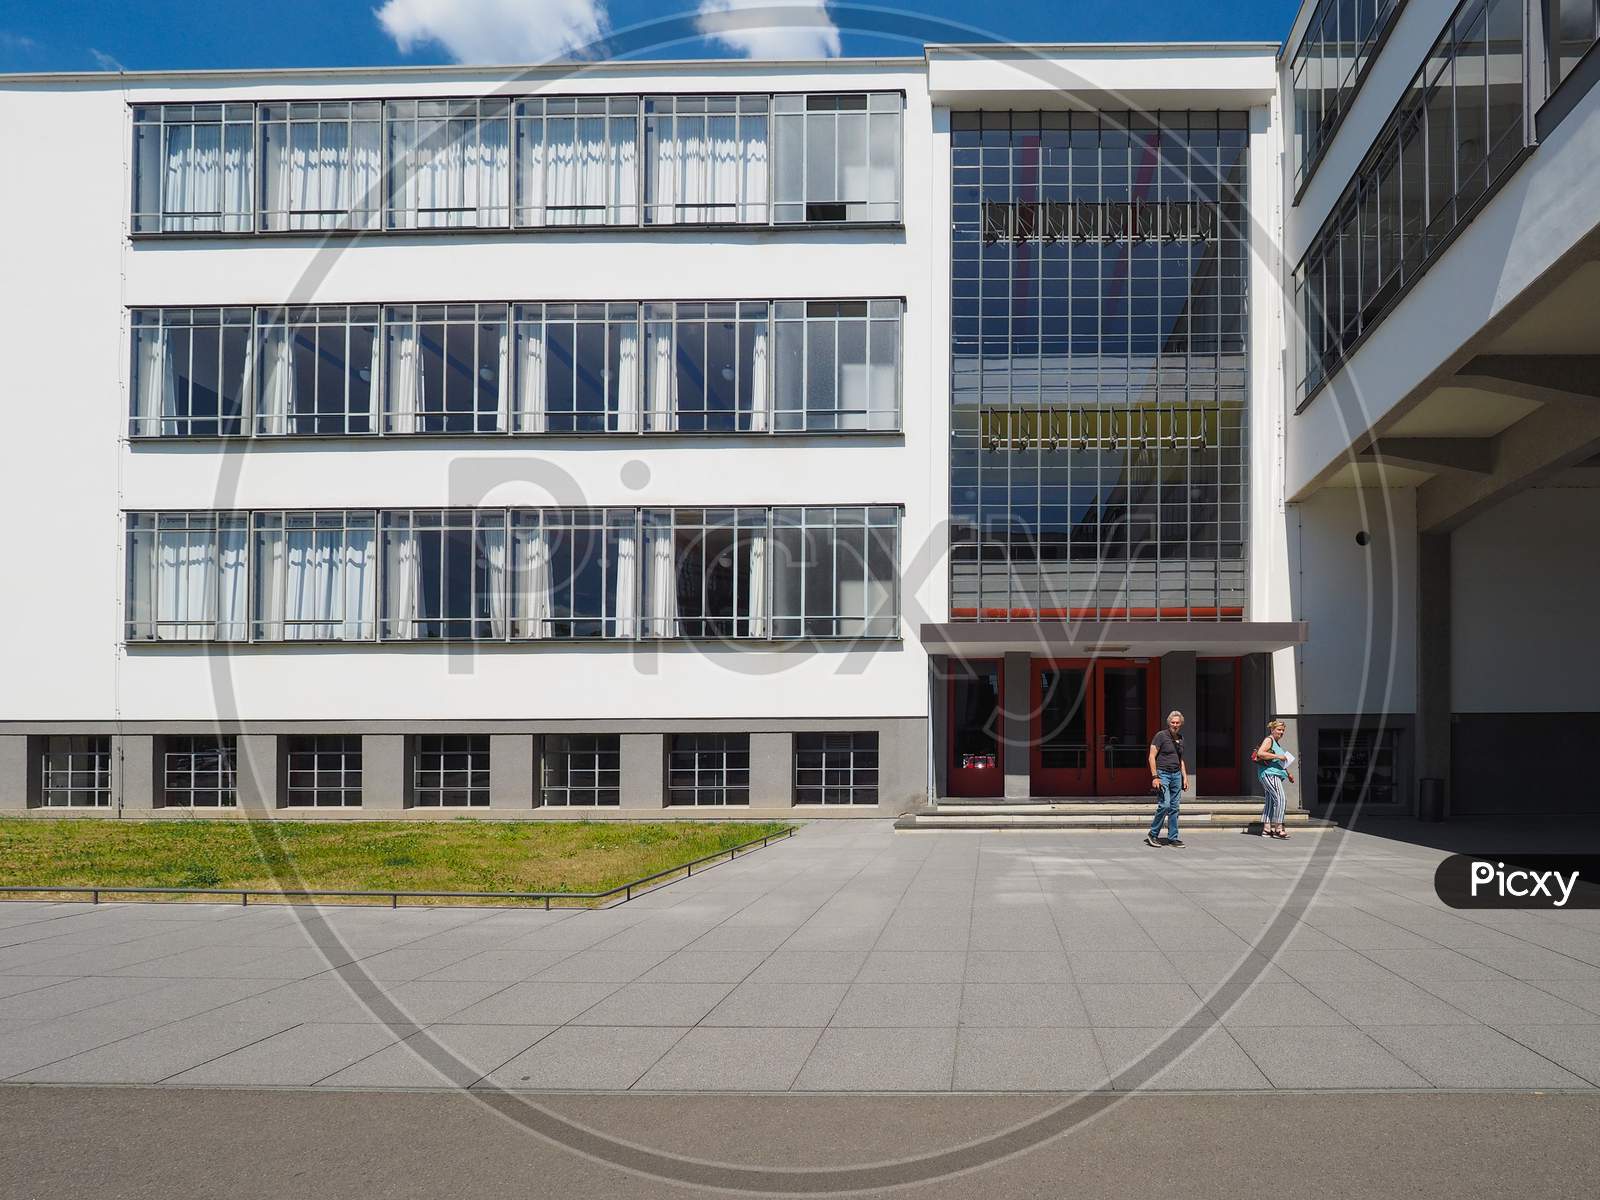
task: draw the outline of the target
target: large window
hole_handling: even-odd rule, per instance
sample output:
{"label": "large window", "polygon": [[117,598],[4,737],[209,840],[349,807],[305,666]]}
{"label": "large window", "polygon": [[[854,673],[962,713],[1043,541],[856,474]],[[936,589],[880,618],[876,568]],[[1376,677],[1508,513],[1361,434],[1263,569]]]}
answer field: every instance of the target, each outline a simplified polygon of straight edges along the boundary
{"label": "large window", "polygon": [[1326,806],[1362,803],[1392,805],[1401,799],[1398,753],[1399,730],[1384,728],[1327,728],[1318,730],[1315,787],[1316,803]]}
{"label": "large window", "polygon": [[382,177],[382,104],[378,101],[299,101],[263,104],[257,109],[261,166],[259,227],[266,230],[376,229],[380,223],[383,204]]}
{"label": "large window", "polygon": [[819,732],[794,734],[794,803],[799,804],[874,805],[878,804],[879,760],[879,738],[876,732]]}
{"label": "large window", "polygon": [[161,739],[162,800],[164,807],[233,807],[237,805],[237,738],[232,735],[220,736],[171,736]]}
{"label": "large window", "polygon": [[773,584],[771,635],[778,638],[893,637],[898,633],[898,509],[884,506],[825,508],[781,508],[773,510]]}
{"label": "large window", "polygon": [[894,431],[900,427],[902,301],[895,299],[536,303],[455,303],[284,308],[132,309],[131,435],[143,438],[285,437],[686,433],[703,434]]}
{"label": "large window", "polygon": [[1336,370],[1342,359],[1413,282],[1506,175],[1525,147],[1523,5],[1517,0],[1467,0],[1458,8],[1294,274],[1297,308],[1303,332],[1299,394],[1305,398]]}
{"label": "large window", "polygon": [[442,98],[134,106],[133,233],[172,234],[450,229],[897,222],[901,219],[902,99],[900,93],[772,94]]}
{"label": "large window", "polygon": [[1291,64],[1295,124],[1293,149],[1296,185],[1300,185],[1310,178],[1332,138],[1333,133],[1359,89],[1383,39],[1405,5],[1405,0],[1322,0],[1313,14]]}
{"label": "large window", "polygon": [[380,346],[377,305],[258,310],[256,317],[258,386],[255,407],[255,429],[262,435],[335,435],[372,433],[374,426],[374,402],[379,393]]}
{"label": "large window", "polygon": [[780,301],[773,304],[777,355],[775,407],[776,427],[782,431],[893,430],[899,425],[900,302],[892,300],[863,301]]}
{"label": "large window", "polygon": [[646,151],[646,224],[734,223],[768,222],[768,97],[763,95],[653,96],[644,99]]}
{"label": "large window", "polygon": [[897,93],[780,95],[773,100],[776,174],[773,218],[776,223],[815,222],[892,222],[900,220],[901,130],[902,97]]}
{"label": "large window", "polygon": [[766,429],[769,367],[769,304],[759,302],[681,303],[645,304],[647,428],[653,431],[714,432],[752,431]]}
{"label": "large window", "polygon": [[384,103],[387,150],[388,228],[417,229],[508,225],[510,201],[510,100],[503,98],[392,100]]}
{"label": "large window", "polygon": [[1553,32],[1550,64],[1553,84],[1558,84],[1567,78],[1600,37],[1600,0],[1544,0],[1550,11],[1550,22]]}
{"label": "large window", "polygon": [[248,514],[232,512],[128,513],[127,532],[126,638],[130,641],[240,641],[248,639]]}
{"label": "large window", "polygon": [[126,629],[128,641],[374,641],[713,638],[891,638],[899,635],[898,553],[900,510],[894,506],[775,508],[441,509],[127,513]]}
{"label": "large window", "polygon": [[413,753],[412,797],[414,805],[421,807],[487,807],[490,802],[490,738],[486,735],[422,735],[415,738]]}
{"label": "large window", "polygon": [[639,101],[634,97],[592,97],[521,98],[514,105],[516,176],[515,223],[521,227],[638,224],[638,145]]}
{"label": "large window", "polygon": [[43,738],[40,803],[46,807],[106,807],[111,803],[111,738],[104,735],[51,735]]}
{"label": "large window", "polygon": [[[1241,619],[1246,594],[1249,226],[1247,198],[1250,130],[1243,112],[1002,112],[952,113],[950,603],[954,620],[1121,619]],[[1011,222],[985,221],[985,212],[1013,214]]]}
{"label": "large window", "polygon": [[252,228],[253,156],[253,106],[247,103],[149,106],[133,107],[134,152],[132,232],[200,234],[249,232]]}
{"label": "large window", "polygon": [[636,431],[640,382],[638,305],[630,302],[518,304],[513,307],[513,346],[514,430],[519,433],[608,433]]}
{"label": "large window", "polygon": [[285,757],[286,772],[285,799],[288,806],[323,807],[359,807],[362,803],[362,739],[360,735],[300,735],[287,738]]}
{"label": "large window", "polygon": [[545,735],[542,740],[542,773],[540,796],[542,805],[560,807],[589,806],[618,806],[620,802],[620,735],[614,734]]}
{"label": "large window", "polygon": [[134,309],[130,314],[132,354],[131,377],[131,431],[134,436],[209,437],[237,436],[248,432],[249,393],[251,388],[251,310],[247,308]]}
{"label": "large window", "polygon": [[299,640],[370,640],[375,637],[377,584],[376,517],[372,511],[330,511],[254,512],[254,639],[260,641]]}
{"label": "large window", "polygon": [[668,741],[667,767],[668,805],[701,806],[746,805],[750,803],[749,780],[749,738],[747,734],[703,733],[670,735]]}

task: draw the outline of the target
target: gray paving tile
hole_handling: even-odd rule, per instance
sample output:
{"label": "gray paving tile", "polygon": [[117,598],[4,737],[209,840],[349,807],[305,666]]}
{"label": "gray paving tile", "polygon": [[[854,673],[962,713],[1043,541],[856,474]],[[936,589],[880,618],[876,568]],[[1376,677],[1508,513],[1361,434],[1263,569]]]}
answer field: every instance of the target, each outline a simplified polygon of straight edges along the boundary
{"label": "gray paving tile", "polygon": [[1397,977],[1385,967],[1366,956],[1352,950],[1316,951],[1286,950],[1275,955],[1272,960],[1286,975],[1303,984],[1326,981],[1341,982],[1366,980],[1392,981]]}
{"label": "gray paving tile", "polygon": [[592,983],[534,980],[512,984],[490,996],[442,1018],[445,1023],[476,1024],[554,1025],[567,1022],[611,994],[621,985],[613,983]]}
{"label": "gray paving tile", "polygon": [[627,982],[638,978],[665,959],[667,955],[665,951],[634,951],[620,952],[596,950],[584,950],[570,955],[540,972],[537,979],[549,981],[592,982]]}
{"label": "gray paving tile", "polygon": [[781,1091],[789,1089],[822,1033],[820,1029],[778,1028],[702,1027],[691,1029],[635,1083],[634,1090],[689,1091]]}
{"label": "gray paving tile", "polygon": [[1583,1079],[1561,1068],[1544,1056],[1494,1030],[1480,1025],[1461,1027],[1439,1026],[1390,1026],[1370,1028],[1367,1033],[1436,1086],[1458,1088],[1568,1088],[1588,1086]]}
{"label": "gray paving tile", "polygon": [[679,983],[642,981],[624,985],[571,1020],[576,1025],[646,1026],[688,1027],[696,1024],[723,1000],[735,985],[728,983]]}
{"label": "gray paving tile", "polygon": [[746,951],[751,950],[770,951],[798,936],[794,927],[789,925],[746,925],[724,924],[709,930],[688,945],[696,950],[715,951]]}
{"label": "gray paving tile", "polygon": [[718,982],[736,983],[751,975],[765,958],[761,951],[711,951],[681,950],[654,967],[638,978],[644,982],[664,982],[705,983]]}
{"label": "gray paving tile", "polygon": [[973,983],[963,985],[959,1021],[964,1026],[1003,1028],[1038,1028],[1089,1025],[1089,1016],[1079,997],[1077,987],[1070,983]]}
{"label": "gray paving tile", "polygon": [[1301,1089],[1419,1088],[1428,1086],[1427,1081],[1363,1031],[1350,1026],[1314,1028],[1244,1027],[1231,1029],[1229,1033],[1275,1087]]}
{"label": "gray paving tile", "polygon": [[1525,983],[1514,980],[1428,982],[1421,985],[1449,1004],[1490,1025],[1529,1024],[1594,1023],[1597,1015]]}
{"label": "gray paving tile", "polygon": [[933,984],[857,983],[850,986],[834,1015],[831,1024],[835,1026],[897,1028],[955,1026],[958,1022],[962,999],[962,984]]}
{"label": "gray paving tile", "polygon": [[1512,947],[1496,947],[1474,948],[1465,952],[1468,956],[1512,977],[1524,980],[1532,979],[1573,980],[1588,981],[1600,992],[1600,967],[1592,963],[1536,945],[1525,943]]}
{"label": "gray paving tile", "polygon": [[303,1024],[221,1056],[171,1077],[168,1082],[176,1086],[221,1085],[256,1086],[309,1086],[415,1031],[407,1028],[396,1030],[377,1023],[351,1023],[347,1024]]}
{"label": "gray paving tile", "polygon": [[1244,988],[1225,987],[1209,994],[1209,1006],[1225,1026],[1324,1026],[1345,1024],[1347,1020],[1301,984],[1289,982],[1258,982]]}
{"label": "gray paving tile", "polygon": [[1094,1030],[1115,1086],[1118,1090],[1230,1090],[1267,1089],[1270,1083],[1226,1029],[1190,1026],[1173,1028],[1100,1027]]}
{"label": "gray paving tile", "polygon": [[6,1017],[17,1020],[58,1018],[164,987],[166,981],[155,979],[130,979],[115,977],[87,977],[67,981],[9,996],[0,1008]]}
{"label": "gray paving tile", "polygon": [[1080,950],[1067,952],[1073,979],[1080,983],[1176,983],[1185,981],[1167,956],[1159,951],[1141,951]]}
{"label": "gray paving tile", "polygon": [[1087,1028],[988,1028],[964,1026],[958,1032],[953,1082],[955,1090],[994,1091],[1073,1091],[1108,1087],[1108,1072],[1093,1032]]}
{"label": "gray paving tile", "polygon": [[1552,980],[1533,978],[1524,981],[1541,990],[1549,993],[1600,1016],[1600,986],[1588,980]]}
{"label": "gray paving tile", "polygon": [[[0,977],[0,998],[8,998],[19,994],[73,981],[75,977],[70,975],[37,975],[35,976],[18,976]],[[5,1007],[9,1014],[10,1005]]]}
{"label": "gray paving tile", "polygon": [[1208,1023],[1212,1018],[1193,988],[1185,984],[1085,984],[1078,986],[1079,994],[1087,1010],[1090,1021],[1094,1026],[1169,1026],[1184,1023]]}
{"label": "gray paving tile", "polygon": [[1264,982],[1280,982],[1290,980],[1290,976],[1263,956],[1226,951],[1201,951],[1197,952],[1171,952],[1166,956],[1172,963],[1182,981],[1191,985],[1203,994],[1229,981],[1239,983],[1255,981]]}
{"label": "gray paving tile", "polygon": [[1367,952],[1367,956],[1400,977],[1419,983],[1450,981],[1478,981],[1501,980],[1508,978],[1505,974],[1475,959],[1443,947],[1397,950],[1375,950]]}
{"label": "gray paving tile", "polygon": [[426,980],[471,981],[499,981],[512,982],[530,979],[567,957],[571,952],[560,950],[537,951],[496,949],[478,952],[419,977]]}
{"label": "gray paving tile", "polygon": [[1505,1026],[1502,1031],[1509,1037],[1587,1081],[1590,1085],[1600,1086],[1600,1024],[1594,1025],[1552,1025],[1548,1026],[1516,1025]]}
{"label": "gray paving tile", "polygon": [[167,1024],[69,1057],[18,1076],[16,1082],[53,1082],[127,1084],[152,1084],[274,1035],[288,1027],[280,1020],[246,1020],[200,1016]]}
{"label": "gray paving tile", "polygon": [[551,1090],[621,1090],[631,1087],[655,1064],[686,1031],[682,1029],[651,1027],[568,1027],[558,1028],[489,1074],[484,1081],[508,1089]]}
{"label": "gray paving tile", "polygon": [[391,1022],[399,1018],[421,1025],[444,1020],[466,1008],[503,991],[508,985],[502,981],[462,981],[429,979],[404,981],[385,985],[376,994],[386,997],[393,1004],[393,1011],[386,1008],[377,1013],[379,1019]]}
{"label": "gray paving tile", "polygon": [[865,950],[833,951],[799,951],[779,950],[762,960],[749,976],[750,982],[771,983],[849,983],[854,981],[869,952]]}
{"label": "gray paving tile", "polygon": [[1446,1002],[1417,984],[1392,977],[1385,979],[1321,980],[1307,983],[1306,987],[1345,1019],[1358,1025],[1469,1025],[1478,1023],[1476,1018]]}
{"label": "gray paving tile", "polygon": [[361,973],[371,978],[387,981],[400,981],[422,978],[473,956],[478,948],[466,946],[437,946],[421,948],[407,946],[385,951],[359,959]]}
{"label": "gray paving tile", "polygon": [[966,955],[965,979],[970,982],[993,983],[1061,983],[1071,981],[1072,975],[1066,954],[1059,950],[1039,952],[1033,951],[999,951],[972,949]]}
{"label": "gray paving tile", "polygon": [[784,1027],[818,1028],[829,1023],[848,990],[847,984],[787,984],[747,981],[739,985],[703,1019],[702,1024],[710,1026]]}
{"label": "gray paving tile", "polygon": [[831,1028],[824,1030],[793,1085],[795,1091],[945,1091],[951,1086],[957,1033],[952,1029],[891,1029]]}
{"label": "gray paving tile", "polygon": [[532,1046],[551,1031],[550,1026],[437,1024],[385,1047],[320,1081],[319,1086],[387,1089],[416,1088],[468,1087]]}
{"label": "gray paving tile", "polygon": [[959,983],[963,977],[967,956],[961,951],[878,951],[870,952],[854,981],[858,983]]}

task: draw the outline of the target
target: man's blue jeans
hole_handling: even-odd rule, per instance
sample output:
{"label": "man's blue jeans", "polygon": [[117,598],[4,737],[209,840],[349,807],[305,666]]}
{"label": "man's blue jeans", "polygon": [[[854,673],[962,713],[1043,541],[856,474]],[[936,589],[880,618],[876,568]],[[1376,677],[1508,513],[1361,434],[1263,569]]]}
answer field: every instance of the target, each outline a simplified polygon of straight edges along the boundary
{"label": "man's blue jeans", "polygon": [[1160,798],[1149,833],[1152,838],[1158,837],[1164,816],[1168,827],[1167,836],[1169,840],[1179,840],[1179,815],[1183,783],[1182,771],[1162,771],[1157,774],[1160,782]]}

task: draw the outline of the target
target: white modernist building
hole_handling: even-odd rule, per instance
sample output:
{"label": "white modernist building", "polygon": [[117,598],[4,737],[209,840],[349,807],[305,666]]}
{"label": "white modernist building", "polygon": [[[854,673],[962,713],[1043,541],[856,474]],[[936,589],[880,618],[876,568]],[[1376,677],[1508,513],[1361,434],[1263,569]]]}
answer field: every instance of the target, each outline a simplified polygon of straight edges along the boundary
{"label": "white modernist building", "polygon": [[1508,775],[1526,727],[1586,708],[1582,608],[1600,509],[1584,473],[1600,433],[1585,284],[1599,124],[1575,15],[1518,0],[1323,0],[1277,45],[932,47],[910,59],[8,77],[0,80],[0,159],[29,166],[1,180],[6,503],[0,806],[43,815],[550,816],[743,813],[892,814],[951,798],[1028,800],[1148,794],[1147,741],[1166,709],[1183,708],[1201,796],[1251,794],[1250,752],[1269,714],[1286,717],[1302,758],[1295,804],[1337,814],[1359,799],[1398,814],[1443,794],[1457,812],[1587,803]]}

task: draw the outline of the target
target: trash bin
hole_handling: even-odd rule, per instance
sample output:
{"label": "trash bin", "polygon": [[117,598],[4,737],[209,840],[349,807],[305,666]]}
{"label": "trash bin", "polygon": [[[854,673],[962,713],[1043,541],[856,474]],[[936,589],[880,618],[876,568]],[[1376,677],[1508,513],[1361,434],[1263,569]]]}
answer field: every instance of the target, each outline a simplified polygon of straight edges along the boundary
{"label": "trash bin", "polygon": [[1418,805],[1418,819],[1424,822],[1435,823],[1444,821],[1445,781],[1439,778],[1424,778],[1420,781]]}

